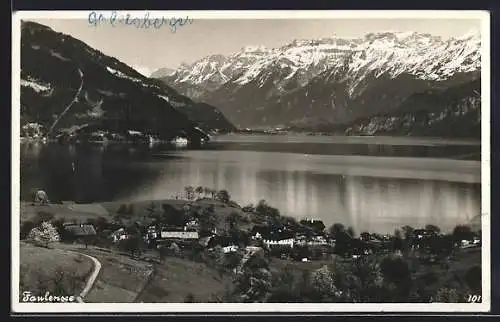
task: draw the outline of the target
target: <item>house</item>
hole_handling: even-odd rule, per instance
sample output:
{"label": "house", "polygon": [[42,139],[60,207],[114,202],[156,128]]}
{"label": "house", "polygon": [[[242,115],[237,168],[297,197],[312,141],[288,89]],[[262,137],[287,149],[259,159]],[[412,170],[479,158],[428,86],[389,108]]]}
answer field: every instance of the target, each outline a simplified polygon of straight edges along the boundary
{"label": "house", "polygon": [[160,238],[163,239],[173,239],[194,240],[198,240],[199,236],[198,232],[194,229],[189,229],[186,227],[181,228],[179,227],[166,227],[161,229],[160,234]]}
{"label": "house", "polygon": [[149,240],[153,240],[157,239],[159,235],[158,233],[158,229],[157,227],[153,225],[148,227],[146,233],[146,238]]}
{"label": "house", "polygon": [[223,252],[223,253],[227,254],[225,253],[230,253],[238,251],[239,247],[235,245],[228,245],[230,246],[226,246],[222,248]]}
{"label": "house", "polygon": [[64,229],[67,235],[67,239],[74,242],[78,241],[82,242],[86,245],[94,238],[98,235],[93,225],[89,224],[65,224]]}
{"label": "house", "polygon": [[111,238],[114,243],[115,241],[115,243],[125,239],[129,238],[129,235],[125,228],[121,228],[117,230],[110,234],[110,238]]}
{"label": "house", "polygon": [[465,240],[465,239],[460,242],[460,247],[463,248],[476,247],[481,245],[481,239],[477,236],[476,236],[469,240]]}
{"label": "house", "polygon": [[263,239],[263,241],[268,247],[279,246],[288,246],[291,248],[293,248],[295,242],[294,238],[287,238],[283,239]]}
{"label": "house", "polygon": [[95,236],[97,235],[96,231],[93,225],[91,224],[64,224],[64,229],[69,233],[76,237]]}

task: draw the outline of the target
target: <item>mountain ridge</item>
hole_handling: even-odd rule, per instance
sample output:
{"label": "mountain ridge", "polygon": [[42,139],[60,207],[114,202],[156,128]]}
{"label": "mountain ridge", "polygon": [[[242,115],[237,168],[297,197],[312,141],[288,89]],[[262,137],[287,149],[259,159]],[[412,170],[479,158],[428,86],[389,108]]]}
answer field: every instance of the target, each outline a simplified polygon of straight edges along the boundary
{"label": "mountain ridge", "polygon": [[[181,135],[196,138],[206,136],[206,131],[222,129],[229,130],[235,129],[217,110],[209,105],[198,103],[180,94],[160,81],[146,77],[129,66],[71,36],[57,32],[46,26],[30,21],[21,21],[21,123],[34,122],[42,124],[50,133],[88,125],[100,127],[116,131],[136,130],[155,133],[162,137],[169,138]],[[199,113],[208,115],[203,115],[204,122],[199,122]]]}
{"label": "mountain ridge", "polygon": [[210,55],[190,64],[184,64],[169,76],[161,77],[162,81],[190,97],[217,106],[231,122],[241,127],[268,126],[294,126],[309,118],[328,119],[333,123],[349,123],[356,119],[394,110],[406,99],[414,94],[438,88],[448,88],[479,79],[480,75],[480,35],[475,31],[460,37],[445,39],[429,34],[384,32],[386,33],[370,33],[361,38],[327,38],[307,40],[294,40],[279,48],[247,47],[231,55]]}

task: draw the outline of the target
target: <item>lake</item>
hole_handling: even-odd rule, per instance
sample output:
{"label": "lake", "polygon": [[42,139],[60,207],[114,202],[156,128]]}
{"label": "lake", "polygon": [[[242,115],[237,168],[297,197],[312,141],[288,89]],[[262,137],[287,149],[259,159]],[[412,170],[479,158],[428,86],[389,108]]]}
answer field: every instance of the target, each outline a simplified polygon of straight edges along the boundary
{"label": "lake", "polygon": [[353,227],[358,233],[365,230],[388,233],[404,225],[419,226],[433,224],[450,231],[455,225],[468,222],[481,213],[481,195],[480,146],[478,142],[404,138],[309,136],[301,135],[223,135],[215,138],[202,149],[192,150],[157,147],[131,147],[120,145],[95,146],[25,143],[21,144],[21,200],[30,200],[32,188],[45,188],[51,200],[74,200],[78,202],[122,201],[161,199],[168,199],[183,191],[184,185],[201,186],[228,190],[233,200],[244,205],[263,199],[286,215],[298,218],[311,217],[322,219],[327,226],[337,222]]}

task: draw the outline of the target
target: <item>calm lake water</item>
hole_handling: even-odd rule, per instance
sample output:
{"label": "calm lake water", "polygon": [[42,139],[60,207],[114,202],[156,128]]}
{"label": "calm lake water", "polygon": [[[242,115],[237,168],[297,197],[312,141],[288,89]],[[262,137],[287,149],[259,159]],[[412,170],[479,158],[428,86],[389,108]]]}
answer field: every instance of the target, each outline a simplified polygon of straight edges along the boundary
{"label": "calm lake water", "polygon": [[396,138],[289,136],[257,136],[229,135],[216,138],[203,149],[196,150],[138,147],[134,148],[116,145],[102,146],[73,146],[25,143],[21,145],[21,199],[29,201],[33,187],[46,189],[51,200],[74,200],[80,202],[92,202],[116,200],[167,199],[182,191],[185,185],[209,187],[228,190],[235,201],[244,205],[264,199],[284,214],[298,218],[307,217],[321,218],[327,226],[337,222],[354,227],[356,231],[392,232],[403,225],[422,226],[426,224],[435,224],[446,230],[452,229],[456,224],[465,223],[481,213],[480,182],[480,145],[476,143]]}

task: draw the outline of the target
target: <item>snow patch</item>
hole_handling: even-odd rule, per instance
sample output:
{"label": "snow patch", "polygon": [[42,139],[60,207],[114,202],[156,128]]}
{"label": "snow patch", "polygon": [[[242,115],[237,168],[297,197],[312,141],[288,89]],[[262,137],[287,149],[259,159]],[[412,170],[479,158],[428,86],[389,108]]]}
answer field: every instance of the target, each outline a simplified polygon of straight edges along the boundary
{"label": "snow patch", "polygon": [[107,66],[106,67],[106,68],[111,74],[119,77],[123,79],[126,79],[130,80],[134,82],[141,83],[142,81],[136,78],[132,77],[129,76],[120,71],[118,71],[114,69]]}
{"label": "snow patch", "polygon": [[50,52],[51,56],[55,57],[63,61],[70,61],[70,59],[63,56],[59,53],[52,50],[50,50]]}
{"label": "snow patch", "polygon": [[45,84],[39,81],[31,79],[21,79],[20,84],[21,82],[21,86],[28,87],[32,88],[34,90],[38,93],[42,93],[46,92],[51,91],[52,88],[51,87],[49,84]]}

